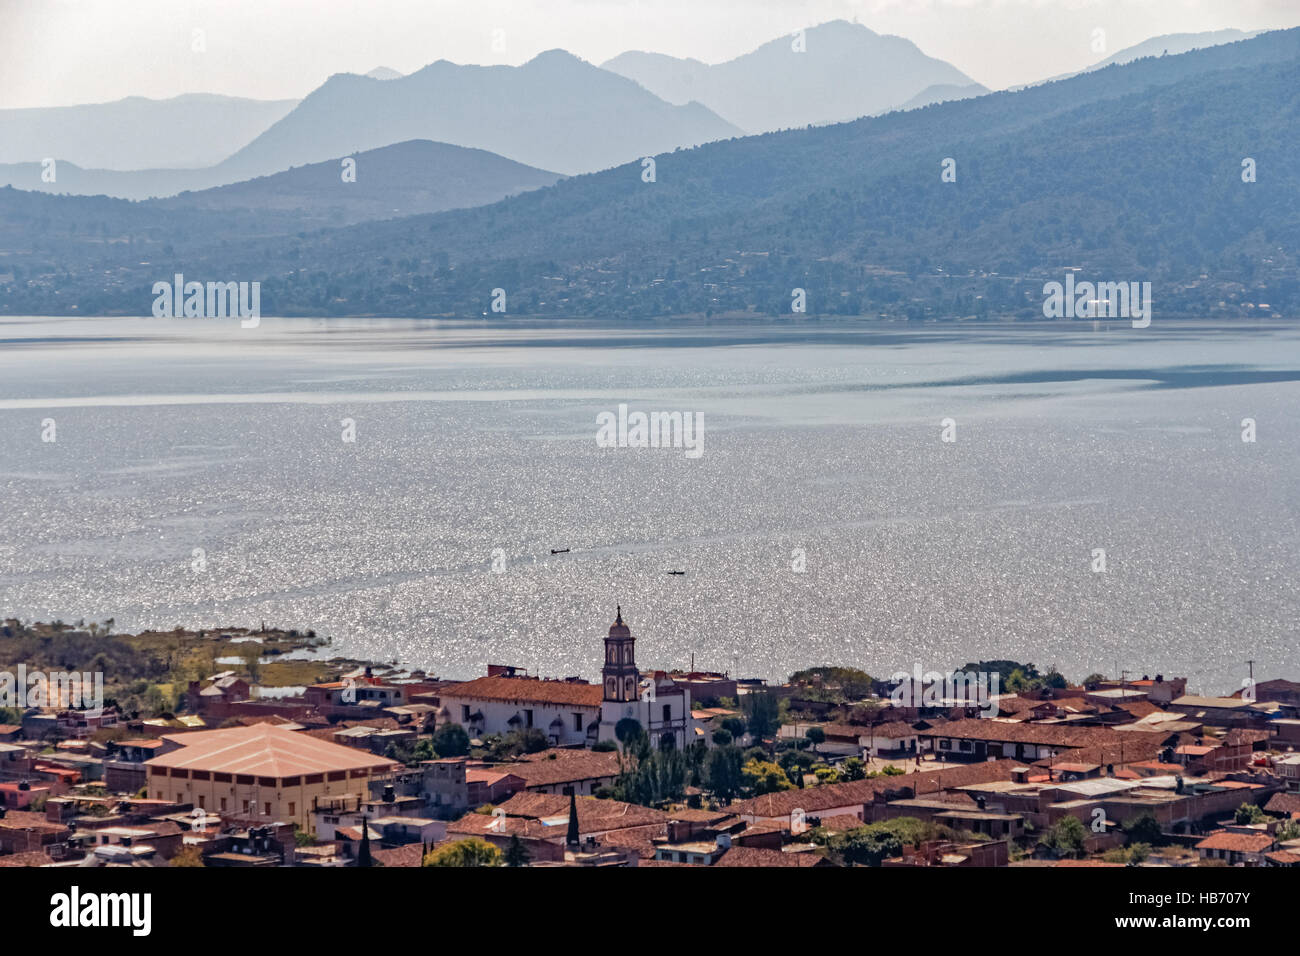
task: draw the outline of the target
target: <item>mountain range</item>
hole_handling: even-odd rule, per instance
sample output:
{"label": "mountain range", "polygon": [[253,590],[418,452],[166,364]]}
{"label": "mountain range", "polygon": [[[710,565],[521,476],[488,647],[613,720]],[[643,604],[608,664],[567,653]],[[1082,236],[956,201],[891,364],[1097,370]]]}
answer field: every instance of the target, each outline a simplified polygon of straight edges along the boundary
{"label": "mountain range", "polygon": [[250,211],[266,216],[277,214],[294,218],[293,231],[484,205],[526,191],[551,185],[561,178],[558,174],[526,166],[487,151],[418,140],[366,151],[347,157],[351,166],[346,169],[341,157],[215,188],[149,201],[144,205],[167,210]]}
{"label": "mountain range", "polygon": [[[1288,30],[1178,55],[1144,58],[1016,92],[996,93],[843,123],[728,140],[658,155],[656,181],[645,182],[639,161],[571,178],[487,206],[276,236],[221,208],[177,208],[0,190],[0,312],[54,314],[145,313],[152,282],[176,272],[208,278],[260,280],[267,314],[481,315],[495,287],[508,290],[509,314],[631,316],[789,314],[792,288],[806,290],[810,313],[919,318],[938,315],[1041,315],[1042,284],[1075,269],[1104,281],[1151,281],[1158,315],[1242,315],[1261,302],[1282,310],[1300,307],[1300,173],[1288,159],[1300,132],[1300,31]],[[956,181],[941,178],[950,159]]]}
{"label": "mountain range", "polygon": [[715,65],[653,53],[629,51],[602,64],[603,68],[629,78],[670,103],[698,101],[728,121],[751,133],[846,121],[898,108],[932,88],[964,88],[979,85],[952,65],[924,54],[909,40],[876,33],[864,26],[839,20],[812,27],[798,35],[776,39],[743,56]]}
{"label": "mountain range", "polygon": [[1123,49],[1080,71],[1058,75],[1039,82],[1049,82],[1116,65],[1125,64],[1144,57],[1175,55],[1252,38],[1265,31],[1244,31],[1233,29],[1215,31],[1161,35]]}
{"label": "mountain range", "polygon": [[0,110],[0,164],[30,164],[39,170],[41,161],[51,157],[70,165],[103,170],[179,169],[207,167],[233,153],[287,115],[298,104],[296,100],[264,101],[208,94],[189,94],[161,100],[132,97],[109,103],[50,108]]}
{"label": "mountain range", "polygon": [[[122,171],[84,168],[71,162],[58,162],[54,181],[46,181],[39,161],[0,166],[0,184],[47,192],[143,199],[217,187],[412,140],[428,140],[488,151],[527,166],[568,175],[593,171],[684,146],[741,135],[741,131],[698,104],[671,105],[627,79],[557,50],[542,54],[522,66],[462,66],[441,60],[413,74],[382,79],[354,74],[337,74],[223,161],[202,169],[151,168]],[[210,142],[213,130],[226,131],[216,123],[196,138]]]}

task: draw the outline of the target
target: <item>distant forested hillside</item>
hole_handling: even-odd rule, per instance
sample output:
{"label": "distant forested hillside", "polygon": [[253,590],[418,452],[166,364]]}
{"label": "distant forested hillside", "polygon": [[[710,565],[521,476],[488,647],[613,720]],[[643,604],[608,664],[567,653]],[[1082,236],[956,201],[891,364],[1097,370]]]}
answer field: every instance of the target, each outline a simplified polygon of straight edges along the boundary
{"label": "distant forested hillside", "polygon": [[[0,286],[0,308],[8,312],[148,312],[150,283],[178,271],[200,279],[260,279],[265,314],[479,315],[488,310],[494,288],[506,289],[509,314],[630,316],[789,312],[792,288],[807,289],[809,313],[924,316],[1041,316],[1042,284],[1075,266],[1099,281],[1152,281],[1157,315],[1250,315],[1247,304],[1265,302],[1286,315],[1300,310],[1300,172],[1291,155],[1300,137],[1300,29],[1177,56],[1145,59],[1041,86],[844,124],[719,142],[657,157],[655,182],[644,182],[641,163],[578,177],[486,207],[276,238],[230,233],[217,217],[151,224],[68,205],[87,201],[0,193],[0,273],[12,264],[15,279]],[[956,163],[956,183],[940,180],[945,158]],[[1242,182],[1245,158],[1255,161],[1257,182]],[[80,216],[93,236],[66,232]],[[22,228],[5,228],[14,210],[26,217]]]}

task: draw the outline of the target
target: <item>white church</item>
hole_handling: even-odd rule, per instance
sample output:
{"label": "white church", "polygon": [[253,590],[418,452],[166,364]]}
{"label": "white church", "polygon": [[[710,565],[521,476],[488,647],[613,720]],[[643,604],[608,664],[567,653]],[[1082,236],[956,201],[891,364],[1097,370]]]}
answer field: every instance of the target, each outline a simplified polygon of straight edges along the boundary
{"label": "white church", "polygon": [[603,695],[598,740],[616,740],[615,729],[619,721],[629,718],[636,720],[646,732],[655,747],[663,746],[665,737],[671,737],[674,746],[681,749],[705,737],[691,716],[691,697],[689,689],[675,684],[659,671],[643,679],[635,663],[635,638],[621,617],[621,606],[605,640],[605,657],[602,672]]}
{"label": "white church", "polygon": [[616,728],[619,721],[630,717],[638,722],[656,748],[663,746],[667,736],[678,749],[709,738],[691,715],[691,694],[689,688],[674,684],[662,671],[643,676],[635,664],[635,639],[621,617],[621,606],[605,640],[605,652],[601,685],[571,680],[550,680],[515,676],[512,668],[490,666],[488,675],[446,689],[442,694],[438,721],[461,723],[473,739],[536,728],[545,733],[553,747],[589,747],[597,741],[617,741]]}

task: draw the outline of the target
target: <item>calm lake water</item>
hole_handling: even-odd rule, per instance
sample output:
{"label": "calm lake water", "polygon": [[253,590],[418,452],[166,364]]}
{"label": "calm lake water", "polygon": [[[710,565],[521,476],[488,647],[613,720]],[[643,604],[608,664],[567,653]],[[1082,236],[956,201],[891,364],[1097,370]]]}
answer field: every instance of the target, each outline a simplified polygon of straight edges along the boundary
{"label": "calm lake water", "polygon": [[[275,623],[330,635],[339,653],[412,663],[448,677],[476,677],[488,662],[515,663],[545,676],[599,675],[602,636],[621,602],[644,667],[689,666],[774,678],[821,662],[858,665],[877,675],[1003,657],[1056,665],[1073,680],[1093,671],[1186,674],[1200,693],[1235,690],[1254,658],[1257,676],[1300,678],[1300,331],[1279,326],[1224,329],[1158,322],[1149,328],[890,326],[855,324],[627,326],[267,319],[250,331],[231,321],[0,319],[0,617],[114,619],[125,628]],[[624,402],[633,410],[703,413],[703,451],[597,447],[596,416]],[[1257,442],[1242,442],[1244,418],[1256,421]],[[956,442],[941,441],[942,419],[954,419]],[[1105,549],[1106,572],[1094,572],[1094,549]]]}

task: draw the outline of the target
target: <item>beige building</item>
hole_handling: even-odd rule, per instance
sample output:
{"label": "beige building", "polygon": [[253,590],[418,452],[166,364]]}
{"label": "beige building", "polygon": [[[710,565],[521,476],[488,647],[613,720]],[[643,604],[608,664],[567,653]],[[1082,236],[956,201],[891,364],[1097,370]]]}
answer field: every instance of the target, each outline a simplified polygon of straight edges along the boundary
{"label": "beige building", "polygon": [[367,796],[369,779],[401,768],[394,761],[266,723],[253,726],[163,736],[170,750],[146,762],[148,797],[190,804],[208,813],[255,823],[289,822],[308,832],[313,829],[312,810],[316,799]]}

